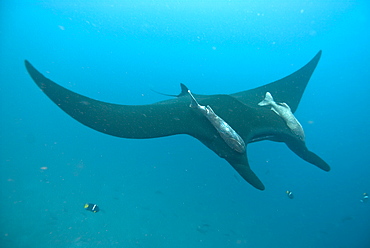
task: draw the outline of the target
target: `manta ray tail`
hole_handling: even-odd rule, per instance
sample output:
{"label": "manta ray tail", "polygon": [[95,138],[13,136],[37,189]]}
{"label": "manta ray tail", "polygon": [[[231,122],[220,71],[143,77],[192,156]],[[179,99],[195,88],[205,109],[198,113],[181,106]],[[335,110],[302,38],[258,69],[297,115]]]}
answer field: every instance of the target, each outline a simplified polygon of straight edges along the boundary
{"label": "manta ray tail", "polygon": [[188,94],[188,89],[184,84],[180,83],[181,91],[181,93],[177,95],[169,94],[164,93],[156,91],[157,90],[151,89],[151,90],[156,93],[161,95],[173,97],[178,97],[183,96]]}

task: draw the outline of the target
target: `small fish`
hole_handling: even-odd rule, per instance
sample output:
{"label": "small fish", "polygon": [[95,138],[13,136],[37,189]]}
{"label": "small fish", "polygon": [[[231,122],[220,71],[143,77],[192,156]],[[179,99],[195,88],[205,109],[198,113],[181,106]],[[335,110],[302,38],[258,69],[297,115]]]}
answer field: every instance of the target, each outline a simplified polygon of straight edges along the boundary
{"label": "small fish", "polygon": [[286,193],[288,197],[288,198],[293,199],[294,199],[294,197],[293,192],[289,191],[286,191]]}
{"label": "small fish", "polygon": [[91,203],[86,203],[84,206],[85,209],[94,213],[95,213],[99,212],[100,208],[95,204]]}

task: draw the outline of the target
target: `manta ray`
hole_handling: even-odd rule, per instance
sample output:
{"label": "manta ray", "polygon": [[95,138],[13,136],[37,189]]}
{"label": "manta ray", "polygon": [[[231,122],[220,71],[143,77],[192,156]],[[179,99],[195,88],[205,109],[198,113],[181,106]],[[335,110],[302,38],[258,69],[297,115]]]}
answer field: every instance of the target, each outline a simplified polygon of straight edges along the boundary
{"label": "manta ray", "polygon": [[254,187],[260,190],[264,190],[265,186],[251,169],[249,163],[246,149],[239,152],[228,145],[215,127],[199,110],[191,106],[192,98],[196,100],[200,107],[205,106],[209,107],[221,122],[230,127],[244,142],[245,146],[251,143],[267,140],[278,142],[283,142],[296,154],[301,158],[325,171],[330,171],[329,165],[316,154],[308,150],[304,141],[293,132],[282,118],[268,107],[259,106],[268,91],[274,97],[274,102],[288,104],[292,113],[296,111],[309,80],[321,57],[321,50],[305,66],[293,73],[279,80],[256,88],[231,94],[221,94],[211,95],[191,94],[185,85],[181,85],[181,93],[170,99],[146,105],[125,105],[108,103],[90,98],[76,93],[57,84],[44,76],[38,71],[26,59],[25,64],[28,73],[37,85],[56,105],[73,118],[84,125],[100,132],[117,137],[133,139],[147,139],[182,134],[186,134],[195,138],[228,162],[240,175],[246,181]]}

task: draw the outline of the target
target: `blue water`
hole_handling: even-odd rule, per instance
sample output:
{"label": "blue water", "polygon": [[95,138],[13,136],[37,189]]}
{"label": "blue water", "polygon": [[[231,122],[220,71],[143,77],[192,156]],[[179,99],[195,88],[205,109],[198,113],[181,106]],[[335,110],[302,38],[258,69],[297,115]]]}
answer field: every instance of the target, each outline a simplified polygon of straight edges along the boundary
{"label": "blue water", "polygon": [[[307,248],[338,247],[363,248],[370,247],[370,203],[359,202],[364,192],[370,193],[370,172],[368,149],[370,120],[368,99],[370,90],[370,4],[366,1],[337,0],[329,1],[266,0],[262,1],[140,1],[3,0],[0,4],[0,26],[1,158],[0,247],[169,247],[242,247]],[[251,167],[265,184],[266,191],[256,190],[240,178],[230,165],[193,138],[183,135],[147,140],[121,139],[99,133],[82,125],[64,113],[41,92],[26,72],[23,62],[25,58],[45,75],[62,86],[95,99],[119,104],[146,104],[170,98],[154,93],[151,89],[171,94],[179,94],[179,83],[185,83],[196,94],[232,93],[260,86],[286,76],[305,65],[319,50],[323,50],[322,58],[309,83],[296,114],[305,129],[307,146],[330,164],[333,170],[327,173],[300,159],[283,144],[265,141],[248,145],[248,151]],[[97,203],[102,210],[96,214],[83,209],[86,202]],[[288,199],[286,190],[294,191],[295,199]]]}

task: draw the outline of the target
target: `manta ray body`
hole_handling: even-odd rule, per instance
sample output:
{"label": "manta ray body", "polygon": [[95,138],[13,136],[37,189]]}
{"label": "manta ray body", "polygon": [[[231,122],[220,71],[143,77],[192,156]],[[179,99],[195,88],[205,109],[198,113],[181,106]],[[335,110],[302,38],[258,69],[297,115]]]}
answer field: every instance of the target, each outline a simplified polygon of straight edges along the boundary
{"label": "manta ray body", "polygon": [[[71,91],[55,83],[41,74],[26,60],[25,65],[29,74],[41,90],[59,107],[69,115],[81,123],[93,129],[106,134],[123,138],[142,139],[154,138],[180,134],[191,135],[228,162],[245,180],[257,189],[264,190],[265,186],[250,168],[246,152],[241,153],[229,146],[209,120],[196,109],[190,107],[192,99],[187,88],[183,84],[181,93],[174,98],[146,105],[121,105],[98,101]],[[321,56],[321,50],[312,60],[300,69],[286,77],[271,83],[253,89],[231,94],[208,95],[192,94],[202,106],[210,106],[216,115],[229,125],[244,141],[245,145],[254,142],[266,140],[285,143],[291,150],[304,160],[326,171],[330,170],[329,165],[317,155],[307,149],[305,142],[292,131],[284,120],[269,108],[257,105],[265,98],[266,92],[270,92],[276,102],[285,102],[290,108],[293,114],[296,110],[309,80]]]}

